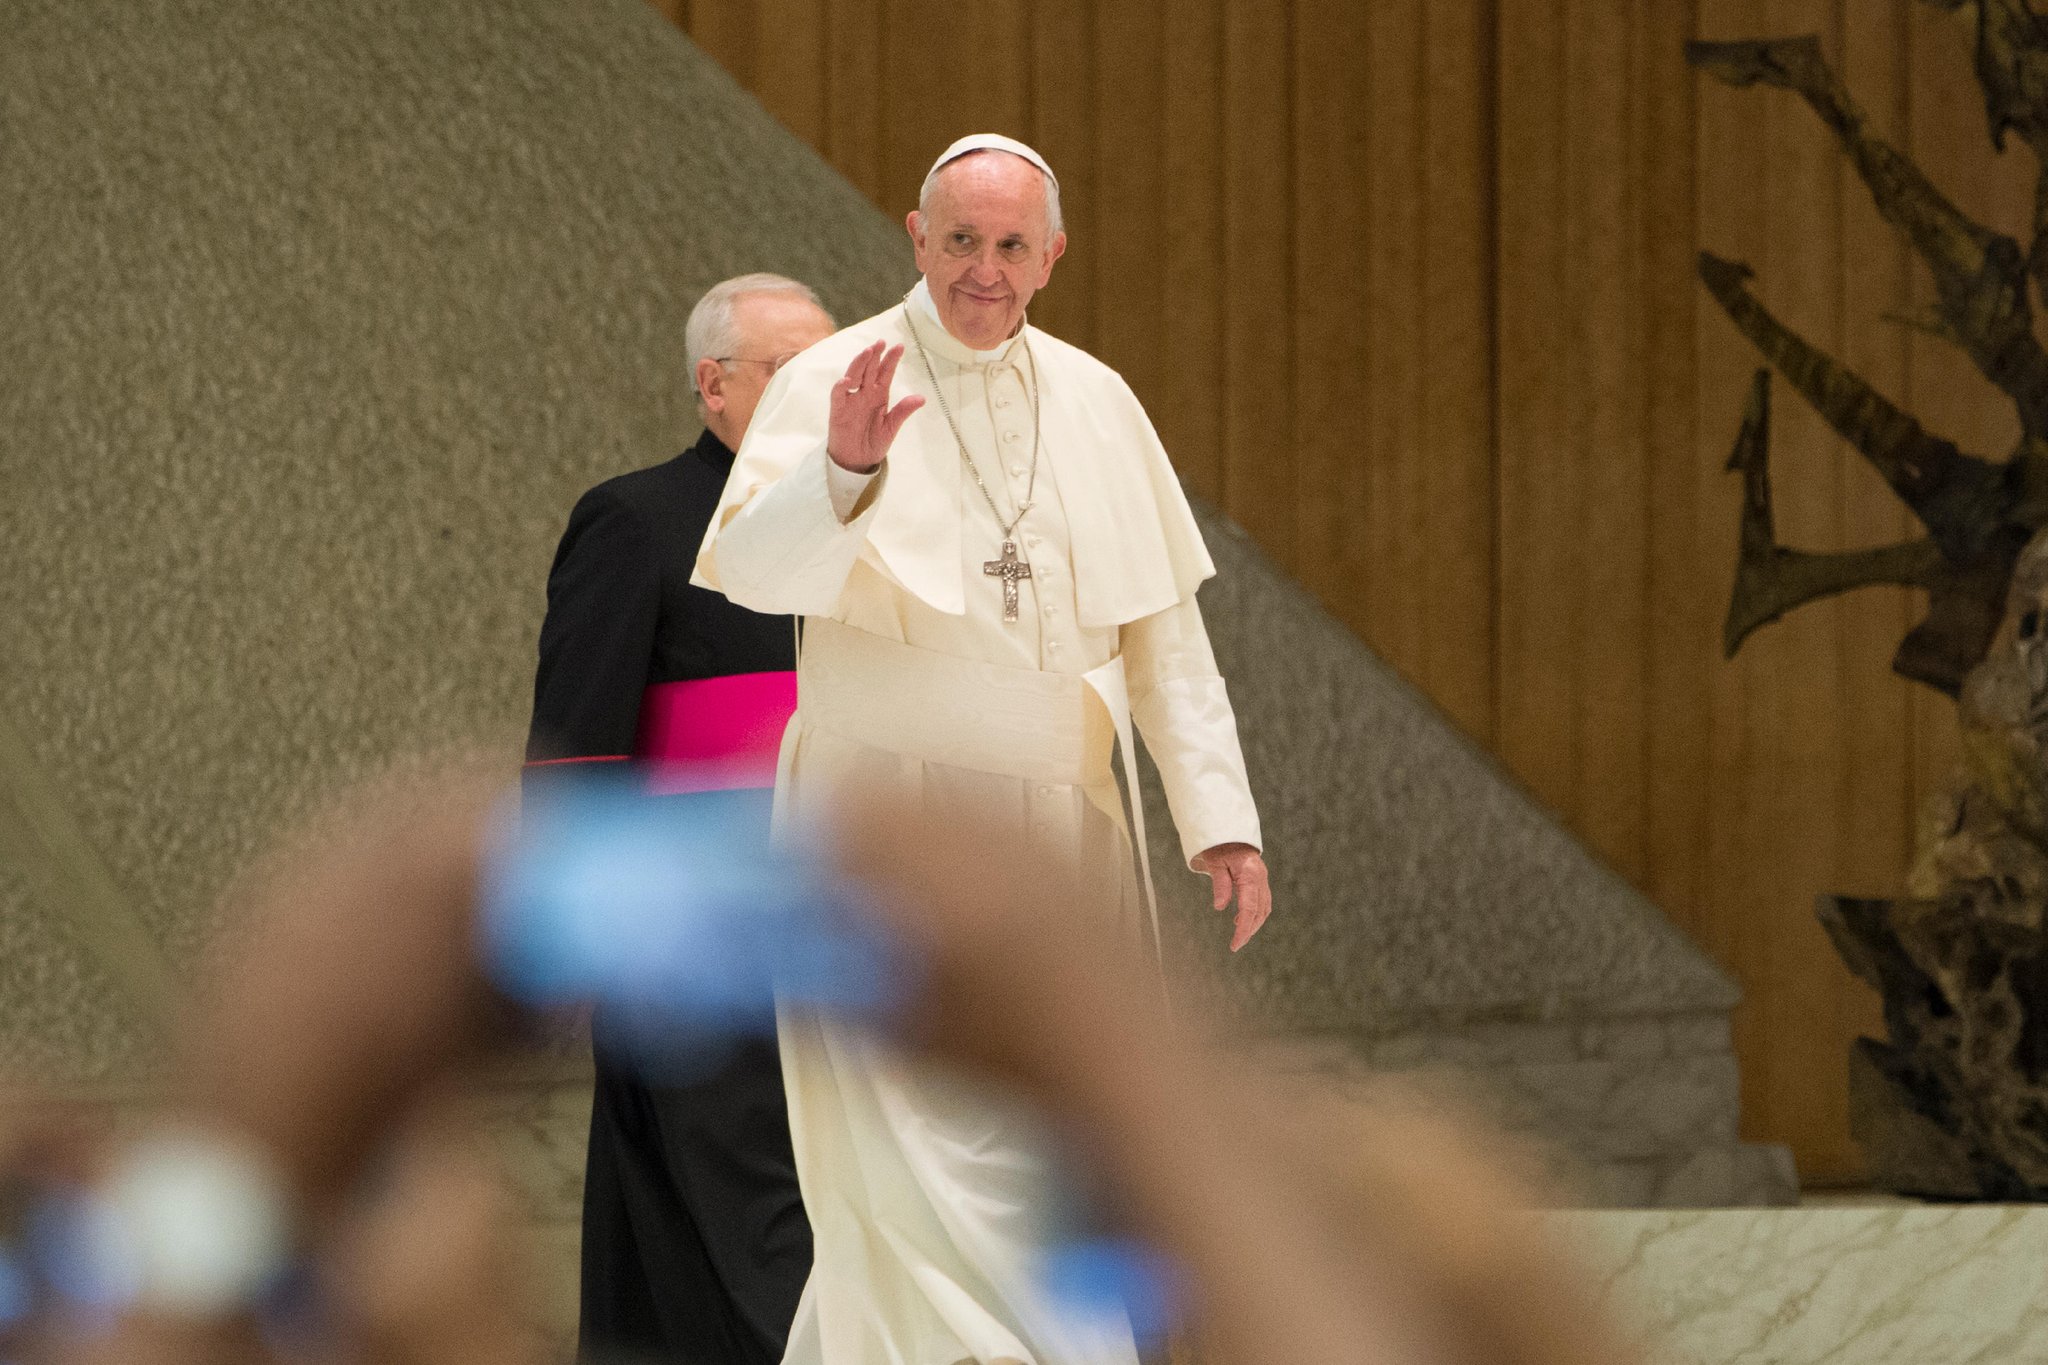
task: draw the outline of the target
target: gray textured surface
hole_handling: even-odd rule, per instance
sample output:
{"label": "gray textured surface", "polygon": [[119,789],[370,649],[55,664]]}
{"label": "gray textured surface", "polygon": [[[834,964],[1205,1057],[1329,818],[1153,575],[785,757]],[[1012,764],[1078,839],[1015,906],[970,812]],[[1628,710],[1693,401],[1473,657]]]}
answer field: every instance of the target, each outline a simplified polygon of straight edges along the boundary
{"label": "gray textured surface", "polygon": [[153,1033],[123,1004],[113,982],[96,961],[81,953],[43,900],[33,896],[17,869],[0,861],[0,1000],[6,1022],[0,1033],[0,1077],[61,1077],[68,1084],[94,1085],[135,1073],[149,1061]]}
{"label": "gray textured surface", "polygon": [[[911,281],[903,235],[639,0],[360,0],[289,7],[266,0],[0,0],[0,458],[1,700],[133,911],[176,964],[193,960],[218,889],[278,824],[339,781],[410,747],[474,736],[517,756],[547,561],[573,495],[599,477],[665,457],[695,433],[677,354],[686,307],[706,283],[745,269],[775,269],[815,282],[844,319],[870,313]],[[1362,1035],[1446,1021],[1726,1008],[1733,989],[1645,903],[1595,863],[1363,647],[1219,522],[1206,521],[1224,576],[1204,593],[1267,818],[1282,914],[1225,978],[1270,1027]],[[65,904],[35,906],[16,879],[0,879],[7,989],[0,992],[0,1056],[85,1076],[126,1064],[103,984],[60,931]],[[1198,884],[1161,849],[1176,936],[1203,967],[1220,958]]]}
{"label": "gray textured surface", "polygon": [[1276,915],[1253,945],[1232,959],[1207,899],[1207,880],[1181,874],[1155,779],[1147,768],[1149,829],[1177,956],[1266,1026],[1288,1031],[1372,1035],[1479,1020],[1544,1020],[1730,1009],[1738,989],[1647,900],[1591,856],[1486,755],[1228,523],[1203,509],[1203,528],[1219,570],[1200,599],[1236,709],[1275,876]]}
{"label": "gray textured surface", "polygon": [[[903,236],[645,5],[629,0],[366,0],[296,7],[262,0],[0,0],[0,529],[0,698],[135,911],[176,962],[191,961],[217,889],[278,822],[344,777],[416,744],[481,736],[517,759],[546,567],[572,497],[599,477],[664,458],[696,434],[678,352],[686,309],[705,285],[741,270],[774,269],[814,282],[842,317],[871,313],[912,279]],[[11,984],[0,1000],[1,1054],[92,1074],[109,1064],[97,1024],[52,1031],[50,1021],[105,1013],[89,967],[65,938],[32,926],[18,885],[0,890]]]}

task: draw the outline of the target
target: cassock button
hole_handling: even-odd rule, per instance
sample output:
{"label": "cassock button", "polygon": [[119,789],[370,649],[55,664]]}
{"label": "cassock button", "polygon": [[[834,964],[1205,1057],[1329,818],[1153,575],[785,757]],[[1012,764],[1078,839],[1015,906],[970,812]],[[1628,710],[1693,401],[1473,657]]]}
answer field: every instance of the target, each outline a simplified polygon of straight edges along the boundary
{"label": "cassock button", "polygon": [[1061,649],[1061,645],[1059,641],[1055,640],[1047,643],[1046,648],[1050,653],[1058,653]]}
{"label": "cassock button", "polygon": [[1024,468],[1020,465],[1014,465],[1010,467],[1011,476],[1020,478],[1024,476],[1025,472]]}
{"label": "cassock button", "polygon": [[1006,441],[1014,444],[1021,440],[1021,433],[1013,430],[1004,433],[1003,438]]}

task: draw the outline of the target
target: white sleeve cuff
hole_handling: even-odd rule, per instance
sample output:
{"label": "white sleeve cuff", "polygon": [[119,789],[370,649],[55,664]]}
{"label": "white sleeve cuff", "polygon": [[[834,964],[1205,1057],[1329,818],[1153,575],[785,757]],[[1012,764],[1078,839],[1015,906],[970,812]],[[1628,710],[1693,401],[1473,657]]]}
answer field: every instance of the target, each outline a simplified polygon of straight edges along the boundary
{"label": "white sleeve cuff", "polygon": [[830,615],[836,608],[848,577],[865,546],[868,526],[885,473],[870,478],[849,522],[835,516],[829,472],[836,468],[821,444],[797,461],[783,476],[757,491],[719,530],[711,546],[719,590],[735,604],[769,614]]}
{"label": "white sleeve cuff", "polygon": [[860,504],[879,476],[883,464],[865,472],[851,471],[840,465],[828,455],[825,462],[827,489],[833,511],[839,522],[843,525],[851,521],[860,509]]}
{"label": "white sleeve cuff", "polygon": [[1243,842],[1262,849],[1263,837],[1223,679],[1214,675],[1171,680],[1132,701],[1132,715],[1155,761],[1188,864],[1196,855],[1220,844]]}

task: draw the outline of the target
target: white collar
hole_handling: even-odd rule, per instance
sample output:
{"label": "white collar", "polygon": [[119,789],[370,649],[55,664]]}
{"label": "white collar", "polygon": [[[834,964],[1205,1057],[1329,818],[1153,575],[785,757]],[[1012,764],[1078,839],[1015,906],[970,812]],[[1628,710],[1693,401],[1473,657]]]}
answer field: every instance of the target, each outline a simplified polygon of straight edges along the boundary
{"label": "white collar", "polygon": [[974,350],[958,340],[945,328],[925,279],[921,276],[908,295],[925,315],[938,325],[941,335],[952,345],[941,349],[953,349],[968,358],[968,363],[985,365],[1004,360],[1022,332],[1021,325],[1018,334],[1004,340],[998,347],[990,350]]}

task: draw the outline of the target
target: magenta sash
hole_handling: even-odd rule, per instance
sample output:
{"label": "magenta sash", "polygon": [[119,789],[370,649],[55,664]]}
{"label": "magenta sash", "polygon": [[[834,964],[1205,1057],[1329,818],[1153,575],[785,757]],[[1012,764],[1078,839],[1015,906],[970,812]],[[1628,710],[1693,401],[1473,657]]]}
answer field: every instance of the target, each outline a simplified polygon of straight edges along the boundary
{"label": "magenta sash", "polygon": [[646,766],[649,794],[660,795],[773,787],[780,743],[798,698],[795,672],[763,672],[661,684],[649,687],[643,695],[634,756]]}

